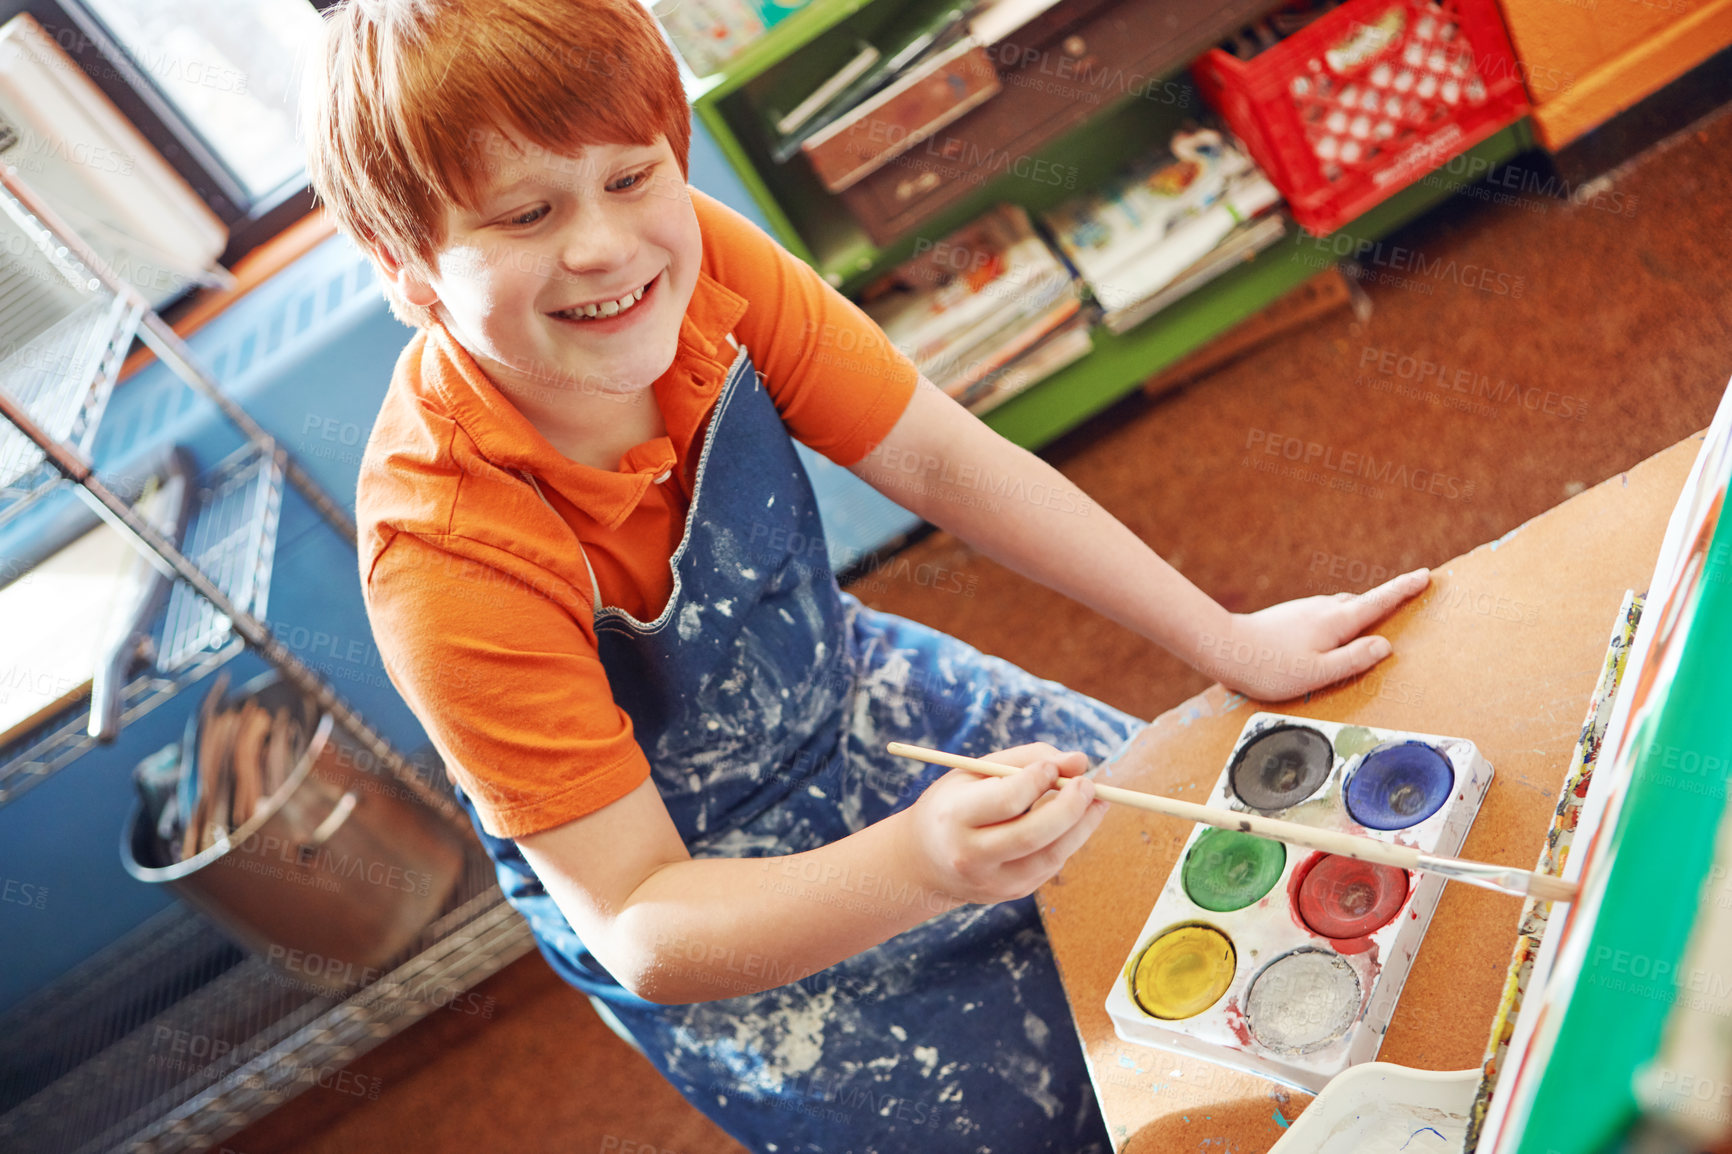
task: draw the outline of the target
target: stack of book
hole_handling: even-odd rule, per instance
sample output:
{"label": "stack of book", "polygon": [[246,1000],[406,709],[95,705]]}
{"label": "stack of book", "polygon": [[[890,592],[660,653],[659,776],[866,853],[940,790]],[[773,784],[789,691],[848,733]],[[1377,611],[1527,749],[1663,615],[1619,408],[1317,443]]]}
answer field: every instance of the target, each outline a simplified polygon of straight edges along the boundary
{"label": "stack of book", "polygon": [[[813,152],[823,141],[812,139],[840,121],[854,121],[867,110],[866,103],[893,86],[905,86],[916,77],[945,71],[939,57],[949,53],[951,60],[971,49],[988,49],[1056,5],[1059,0],[958,0],[937,13],[905,13],[877,33],[883,46],[856,40],[854,53],[843,66],[800,97],[788,111],[773,110],[768,121],[775,135],[770,155],[781,164],[800,151]],[[981,86],[967,70],[949,69],[956,77],[951,103],[960,106],[978,97]],[[687,0],[657,0],[657,8],[677,9]],[[918,123],[900,123],[895,127],[906,130],[932,126]],[[984,62],[990,72],[993,59],[983,54]],[[892,111],[900,115],[907,110],[898,106]],[[891,131],[888,122],[880,131]]]}
{"label": "stack of book", "polygon": [[936,14],[903,15],[879,34],[883,47],[857,40],[855,56],[784,113],[777,97],[770,100],[771,158],[781,164],[802,153],[827,192],[842,192],[1000,92],[999,76],[986,47],[969,34],[970,0],[957,0]]}
{"label": "stack of book", "polygon": [[826,191],[841,194],[1000,93],[999,65],[1007,60],[997,43],[1054,8],[1060,0],[951,0],[936,13],[915,5],[876,31],[877,44],[857,40],[855,54],[813,89],[774,95],[768,101],[771,158],[779,165],[802,153]]}
{"label": "stack of book", "polygon": [[1025,209],[1006,203],[935,244],[869,287],[862,296],[862,307],[933,382],[976,412],[983,412],[1088,353],[1092,345],[1078,287],[1069,271],[1034,230]]}
{"label": "stack of book", "polygon": [[1041,219],[1059,248],[1088,285],[1103,312],[1103,322],[1112,332],[1123,332],[1278,241],[1287,231],[1286,219],[1274,210],[1280,195],[1229,135],[1209,127],[1175,133],[1169,148],[1100,187],[1063,204]]}

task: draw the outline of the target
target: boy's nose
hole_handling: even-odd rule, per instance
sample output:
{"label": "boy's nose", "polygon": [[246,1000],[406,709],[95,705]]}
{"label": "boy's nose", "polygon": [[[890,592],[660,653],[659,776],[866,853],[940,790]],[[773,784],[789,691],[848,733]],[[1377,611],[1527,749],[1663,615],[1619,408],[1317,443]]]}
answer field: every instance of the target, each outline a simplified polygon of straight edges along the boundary
{"label": "boy's nose", "polygon": [[635,231],[630,224],[607,213],[586,214],[574,222],[562,240],[559,260],[563,272],[574,275],[621,268],[634,260],[638,241]]}

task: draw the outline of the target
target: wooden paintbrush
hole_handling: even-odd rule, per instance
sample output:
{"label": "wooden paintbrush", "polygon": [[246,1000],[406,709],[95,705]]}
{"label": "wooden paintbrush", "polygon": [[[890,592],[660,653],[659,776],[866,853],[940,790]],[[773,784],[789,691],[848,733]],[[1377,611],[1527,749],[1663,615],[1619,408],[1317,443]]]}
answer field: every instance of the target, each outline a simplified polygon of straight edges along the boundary
{"label": "wooden paintbrush", "polygon": [[[1244,832],[1331,854],[1412,870],[1421,870],[1496,891],[1551,901],[1573,901],[1577,895],[1578,885],[1560,878],[1519,868],[1425,854],[1415,848],[1238,811],[1224,810],[1095,782],[1097,799],[1238,832]],[[887,747],[893,755],[997,777],[1008,777],[1018,772],[1017,768],[985,760],[957,755],[892,741]]]}

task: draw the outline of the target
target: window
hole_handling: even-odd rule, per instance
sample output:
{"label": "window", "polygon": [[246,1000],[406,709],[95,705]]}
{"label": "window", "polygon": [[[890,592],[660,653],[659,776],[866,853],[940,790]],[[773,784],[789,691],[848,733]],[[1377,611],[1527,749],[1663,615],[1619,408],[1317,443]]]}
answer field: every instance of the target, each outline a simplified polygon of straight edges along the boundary
{"label": "window", "polygon": [[309,38],[319,28],[319,10],[335,0],[0,0],[0,23],[21,11],[30,13],[225,223],[231,238],[221,261],[227,266],[312,210],[312,202],[294,133],[298,85]]}
{"label": "window", "polygon": [[265,197],[305,172],[295,134],[295,110],[306,45],[321,25],[317,10],[303,0],[82,0],[124,47],[135,64],[204,139],[254,200]]}

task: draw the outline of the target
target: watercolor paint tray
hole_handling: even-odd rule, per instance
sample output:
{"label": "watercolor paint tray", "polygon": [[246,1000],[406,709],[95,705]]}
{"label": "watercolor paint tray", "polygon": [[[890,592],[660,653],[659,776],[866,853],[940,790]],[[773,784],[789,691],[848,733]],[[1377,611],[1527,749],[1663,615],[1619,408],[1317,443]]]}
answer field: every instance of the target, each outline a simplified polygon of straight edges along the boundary
{"label": "watercolor paint tray", "polygon": [[[1307,850],[1242,833],[1199,825],[1192,832],[1105,1004],[1122,1039],[1203,1058],[1316,1092],[1347,1067],[1375,1059],[1403,984],[1442,891],[1444,878]],[[1470,740],[1260,713],[1250,717],[1207,804],[1372,838],[1442,856],[1458,854],[1490,783],[1493,769]]]}

